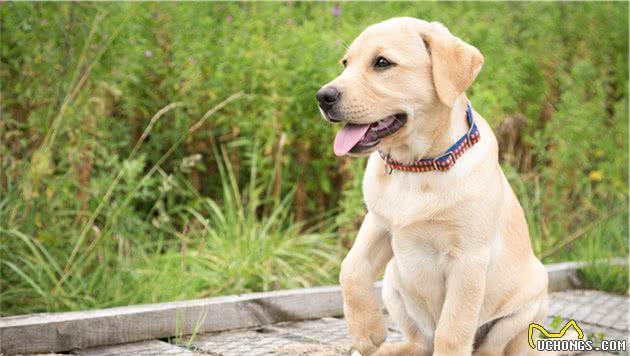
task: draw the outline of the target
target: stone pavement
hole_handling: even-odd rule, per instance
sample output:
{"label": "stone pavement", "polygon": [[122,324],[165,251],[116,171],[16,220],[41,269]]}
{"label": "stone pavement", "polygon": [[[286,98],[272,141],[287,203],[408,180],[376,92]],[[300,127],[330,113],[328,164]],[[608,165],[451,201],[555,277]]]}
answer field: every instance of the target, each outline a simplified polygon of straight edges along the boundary
{"label": "stone pavement", "polygon": [[[340,318],[325,318],[323,319],[280,323],[257,328],[234,330],[216,333],[198,335],[194,337],[181,340],[155,340],[75,351],[74,354],[95,356],[170,355],[254,356],[275,355],[287,356],[291,355],[306,356],[334,356],[351,355],[350,340],[344,320]],[[624,339],[628,342],[628,297],[596,291],[571,290],[551,294],[548,324],[555,319],[562,319],[561,325],[574,318],[585,334],[595,339]],[[403,337],[392,323],[388,322],[388,342],[402,341]],[[583,356],[610,355],[610,353],[590,352]],[[628,355],[628,351],[617,354]]]}
{"label": "stone pavement", "polygon": [[[189,344],[190,349],[199,352],[210,352],[214,355],[229,356],[249,355],[253,356],[274,355],[327,355],[350,355],[350,340],[344,319],[325,318],[317,320],[281,323],[256,329],[224,332],[197,336]],[[606,339],[623,339],[628,337],[628,298],[596,291],[585,291],[576,290],[553,293],[551,295],[548,324],[558,317],[562,319],[561,326],[571,319],[575,319],[586,335],[602,336]],[[403,336],[389,320],[387,342],[404,341]],[[588,353],[588,355],[608,355],[601,353]]]}

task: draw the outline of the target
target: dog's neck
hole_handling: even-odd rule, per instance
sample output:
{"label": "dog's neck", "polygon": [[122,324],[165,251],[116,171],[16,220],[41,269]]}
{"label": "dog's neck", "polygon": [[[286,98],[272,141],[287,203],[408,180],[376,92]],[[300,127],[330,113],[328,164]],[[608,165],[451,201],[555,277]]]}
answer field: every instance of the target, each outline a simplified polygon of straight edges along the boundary
{"label": "dog's neck", "polygon": [[469,128],[466,116],[466,112],[468,100],[465,95],[462,95],[455,100],[453,107],[449,107],[445,105],[437,105],[430,111],[416,113],[414,120],[415,126],[411,128],[412,131],[399,144],[385,152],[394,160],[405,163],[410,163],[416,160],[426,158],[434,158],[443,154],[458,140],[467,133]]}

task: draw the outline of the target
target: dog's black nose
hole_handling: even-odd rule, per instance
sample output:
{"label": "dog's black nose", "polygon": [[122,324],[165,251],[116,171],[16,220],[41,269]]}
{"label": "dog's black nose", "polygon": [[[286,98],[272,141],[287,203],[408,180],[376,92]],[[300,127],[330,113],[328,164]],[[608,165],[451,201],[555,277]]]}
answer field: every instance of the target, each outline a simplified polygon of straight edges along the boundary
{"label": "dog's black nose", "polygon": [[338,102],[341,96],[341,92],[338,91],[337,88],[331,86],[327,86],[322,88],[317,92],[316,96],[320,106],[325,112],[332,108],[333,105]]}

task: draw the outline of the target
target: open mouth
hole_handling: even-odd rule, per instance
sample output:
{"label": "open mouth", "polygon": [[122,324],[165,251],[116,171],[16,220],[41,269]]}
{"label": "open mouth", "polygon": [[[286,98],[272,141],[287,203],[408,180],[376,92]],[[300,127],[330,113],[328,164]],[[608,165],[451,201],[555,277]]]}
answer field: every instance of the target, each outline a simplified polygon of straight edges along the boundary
{"label": "open mouth", "polygon": [[382,139],[396,132],[403,127],[407,120],[407,115],[403,113],[392,115],[373,123],[360,125],[354,124],[347,124],[336,134],[334,145],[334,151],[337,156],[342,156],[348,153],[359,153],[367,151],[376,146],[380,143]]}

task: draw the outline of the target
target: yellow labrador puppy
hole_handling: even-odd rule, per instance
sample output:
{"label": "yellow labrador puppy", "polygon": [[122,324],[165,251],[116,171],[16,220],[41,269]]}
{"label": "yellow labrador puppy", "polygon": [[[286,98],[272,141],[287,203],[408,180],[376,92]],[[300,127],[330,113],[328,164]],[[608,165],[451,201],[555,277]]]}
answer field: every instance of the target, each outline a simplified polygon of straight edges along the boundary
{"label": "yellow labrador puppy", "polygon": [[[542,322],[546,314],[547,276],[545,268],[533,254],[524,213],[499,165],[497,141],[486,121],[470,107],[465,92],[480,71],[484,60],[479,50],[454,36],[442,24],[410,18],[394,18],[367,28],[351,45],[341,61],[345,68],[341,75],[320,89],[317,97],[322,114],[328,121],[345,123],[333,142],[336,155],[370,153],[363,182],[363,191],[368,210],[353,247],[343,262],[340,278],[344,301],[344,309],[354,348],[364,355],[523,355],[529,352],[527,330],[530,322]],[[407,343],[383,345],[386,335],[383,317],[373,290],[374,283],[384,269],[383,299],[388,312],[404,333]]]}

